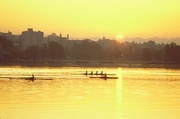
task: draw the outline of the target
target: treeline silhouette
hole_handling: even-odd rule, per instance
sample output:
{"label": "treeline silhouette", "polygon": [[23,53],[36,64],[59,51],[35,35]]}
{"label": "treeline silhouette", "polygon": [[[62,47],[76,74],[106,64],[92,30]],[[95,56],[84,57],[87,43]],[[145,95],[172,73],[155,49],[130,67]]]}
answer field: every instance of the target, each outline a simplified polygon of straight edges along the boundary
{"label": "treeline silhouette", "polygon": [[45,44],[41,46],[31,46],[27,48],[23,51],[20,46],[14,46],[12,42],[4,37],[0,37],[0,61],[1,63],[5,62],[9,63],[18,62],[23,62],[34,61],[32,62],[40,61],[44,62],[46,61],[51,62],[63,60],[93,60],[102,61],[106,60],[111,61],[115,61],[138,62],[157,63],[180,64],[180,46],[173,42],[168,44],[157,44],[153,41],[143,42],[144,43],[128,42],[123,42],[121,43],[114,40],[102,39],[98,41],[93,41],[89,39],[82,40],[76,41],[70,40],[74,44],[70,47],[65,47],[63,44],[52,41]]}

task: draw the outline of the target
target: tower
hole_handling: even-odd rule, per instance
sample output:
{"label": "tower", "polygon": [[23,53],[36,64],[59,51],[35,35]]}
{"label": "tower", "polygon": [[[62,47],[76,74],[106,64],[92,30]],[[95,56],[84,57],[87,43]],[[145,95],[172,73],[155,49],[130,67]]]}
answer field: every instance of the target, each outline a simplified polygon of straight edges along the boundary
{"label": "tower", "polygon": [[69,40],[69,34],[67,34],[67,40]]}

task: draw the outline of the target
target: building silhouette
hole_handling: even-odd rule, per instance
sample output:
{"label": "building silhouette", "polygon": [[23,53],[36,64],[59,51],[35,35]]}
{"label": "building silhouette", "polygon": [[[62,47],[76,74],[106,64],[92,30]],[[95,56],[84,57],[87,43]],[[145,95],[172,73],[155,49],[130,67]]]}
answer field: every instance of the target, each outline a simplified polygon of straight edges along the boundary
{"label": "building silhouette", "polygon": [[44,33],[40,31],[33,31],[33,29],[32,28],[28,28],[28,30],[27,31],[23,31],[21,35],[21,48],[24,49],[25,49],[30,46],[41,46],[44,38]]}
{"label": "building silhouette", "polygon": [[8,31],[7,33],[0,32],[0,36],[4,37],[13,42],[13,43],[16,47],[18,44],[18,40],[19,36],[17,35],[13,35],[12,32]]}

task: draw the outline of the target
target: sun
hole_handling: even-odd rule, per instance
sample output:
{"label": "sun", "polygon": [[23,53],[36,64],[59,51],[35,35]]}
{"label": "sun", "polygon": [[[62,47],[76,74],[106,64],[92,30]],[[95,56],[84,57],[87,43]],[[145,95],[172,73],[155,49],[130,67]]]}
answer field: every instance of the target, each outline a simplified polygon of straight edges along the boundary
{"label": "sun", "polygon": [[120,42],[122,42],[122,41],[124,37],[123,35],[116,35],[115,39]]}
{"label": "sun", "polygon": [[122,35],[116,35],[116,39],[119,40],[121,40],[125,37]]}

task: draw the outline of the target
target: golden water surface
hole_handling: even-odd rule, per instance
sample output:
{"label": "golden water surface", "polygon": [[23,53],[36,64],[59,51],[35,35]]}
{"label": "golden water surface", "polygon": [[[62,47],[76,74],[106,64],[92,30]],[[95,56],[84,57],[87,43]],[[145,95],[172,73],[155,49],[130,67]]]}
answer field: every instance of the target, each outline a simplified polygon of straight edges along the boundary
{"label": "golden water surface", "polygon": [[[78,67],[8,67],[0,67],[0,119],[178,119],[180,116],[180,70],[170,69],[140,68],[112,68],[106,67],[100,68],[88,67],[90,68]],[[89,78],[89,76],[83,75],[86,70],[89,71],[103,71],[110,75],[108,76],[116,76],[120,79],[108,79],[106,80],[98,78]],[[30,77],[34,73],[36,80],[34,82],[30,80],[24,80],[25,77]]]}

